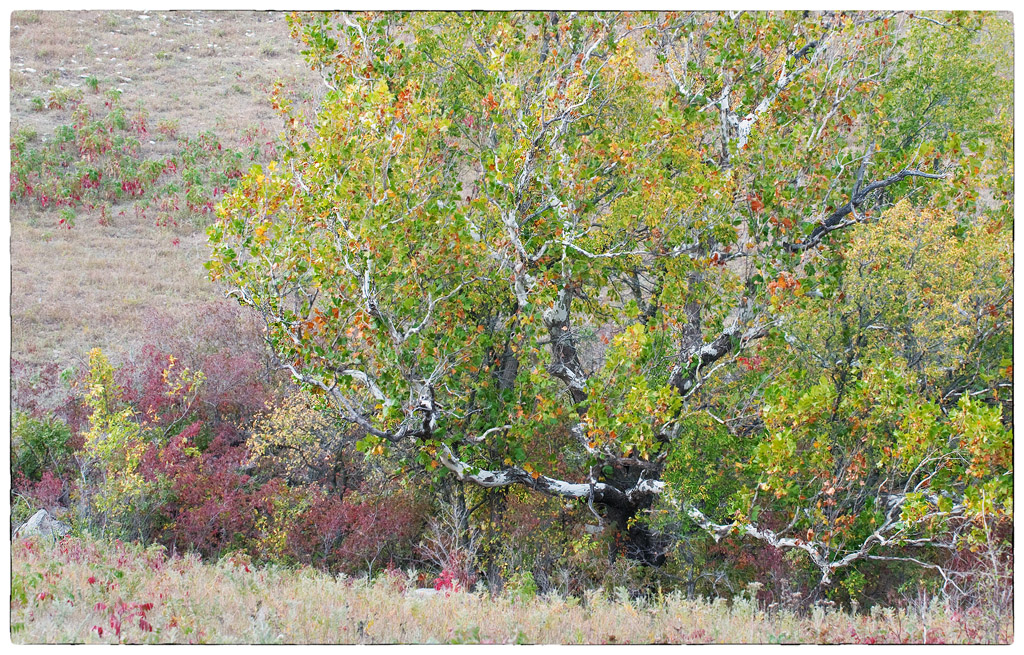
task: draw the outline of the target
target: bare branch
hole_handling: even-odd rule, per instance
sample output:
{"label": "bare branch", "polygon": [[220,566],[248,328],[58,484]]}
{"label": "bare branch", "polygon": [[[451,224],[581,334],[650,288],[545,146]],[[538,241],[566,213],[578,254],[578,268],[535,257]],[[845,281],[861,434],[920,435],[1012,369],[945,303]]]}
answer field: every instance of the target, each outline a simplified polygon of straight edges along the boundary
{"label": "bare branch", "polygon": [[945,175],[927,173],[914,169],[905,169],[887,178],[872,182],[854,195],[849,202],[835,211],[817,227],[812,232],[807,238],[797,243],[785,243],[786,249],[792,252],[804,251],[818,245],[824,236],[833,231],[847,227],[856,223],[857,221],[844,221],[845,217],[855,212],[856,208],[865,202],[870,194],[893,185],[909,177],[917,177],[929,179],[945,179]]}

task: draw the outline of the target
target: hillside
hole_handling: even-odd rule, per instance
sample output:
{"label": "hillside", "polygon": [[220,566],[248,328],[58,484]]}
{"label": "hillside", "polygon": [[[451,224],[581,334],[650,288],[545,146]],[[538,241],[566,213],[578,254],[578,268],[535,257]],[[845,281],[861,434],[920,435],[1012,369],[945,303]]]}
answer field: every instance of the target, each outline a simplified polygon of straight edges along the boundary
{"label": "hillside", "polygon": [[[73,109],[43,109],[56,90],[81,90],[86,103],[102,112],[104,91],[119,88],[121,106],[148,111],[148,135],[140,139],[139,160],[167,156],[181,139],[212,131],[227,150],[263,146],[263,160],[281,125],[268,100],[268,90],[276,80],[310,100],[320,89],[315,75],[306,68],[281,12],[126,12],[24,11],[13,13],[11,28],[11,135],[28,135],[28,147],[40,147],[53,140],[57,126],[74,124]],[[12,238],[12,356],[22,362],[81,366],[88,349],[99,346],[121,357],[139,348],[148,324],[179,321],[210,303],[221,303],[222,293],[208,281],[202,265],[207,257],[204,217],[177,211],[176,224],[158,225],[154,216],[137,217],[132,198],[112,204],[107,225],[100,225],[100,211],[76,207],[74,229],[60,227],[60,211],[31,199],[11,206]]]}

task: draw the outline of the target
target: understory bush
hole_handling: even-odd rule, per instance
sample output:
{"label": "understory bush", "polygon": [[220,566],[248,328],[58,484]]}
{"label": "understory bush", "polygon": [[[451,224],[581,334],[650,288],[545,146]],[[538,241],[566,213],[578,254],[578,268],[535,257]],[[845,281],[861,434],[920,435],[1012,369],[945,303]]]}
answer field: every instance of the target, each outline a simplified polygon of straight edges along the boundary
{"label": "understory bush", "polygon": [[386,477],[377,455],[357,452],[357,434],[332,423],[314,396],[282,385],[259,357],[223,336],[204,352],[175,337],[157,339],[116,366],[96,349],[85,372],[72,374],[45,367],[33,377],[18,373],[12,427],[12,528],[42,507],[73,525],[74,533],[158,545],[173,553],[193,553],[209,561],[241,557],[254,565],[277,563],[369,577],[402,569],[417,572],[407,584],[450,591],[481,589],[526,601],[540,594],[583,598],[592,589],[623,590],[626,599],[653,598],[673,590],[688,598],[748,596],[766,611],[809,611],[825,601],[855,610],[879,606],[911,607],[941,595],[961,616],[975,617],[978,638],[991,639],[1012,606],[1012,524],[1000,522],[944,562],[958,578],[955,589],[943,591],[938,576],[921,576],[921,568],[906,562],[865,562],[822,589],[814,570],[798,551],[784,554],[773,547],[731,535],[720,540],[661,521],[660,530],[675,537],[667,545],[664,566],[650,568],[620,555],[613,530],[585,504],[565,502],[515,489],[483,491],[447,481],[432,486]]}
{"label": "understory bush", "polygon": [[68,468],[71,451],[71,430],[67,423],[56,417],[36,418],[28,414],[19,412],[14,415],[11,434],[11,468],[12,480],[20,476],[37,482],[41,480],[45,472],[60,473]]}
{"label": "understory bush", "polygon": [[[355,437],[341,432],[333,442],[334,426],[324,424],[314,405],[294,403],[303,396],[281,385],[251,348],[240,347],[231,335],[214,333],[239,320],[235,309],[205,311],[224,322],[199,320],[184,332],[209,336],[203,349],[190,349],[180,333],[172,330],[115,366],[98,348],[90,354],[87,371],[59,382],[45,366],[30,387],[26,376],[20,380],[12,426],[12,529],[41,507],[73,525],[76,533],[162,545],[172,552],[193,552],[212,561],[240,551],[253,561],[312,565],[332,571],[371,575],[389,566],[415,564],[414,548],[421,533],[427,505],[419,494],[372,473],[362,454],[355,452]],[[291,451],[304,428],[319,424],[323,442],[306,442],[315,462],[299,476],[280,469],[280,450]],[[74,429],[61,415],[86,416]],[[64,390],[71,398],[48,399]],[[161,321],[153,319],[150,328],[158,331]]]}

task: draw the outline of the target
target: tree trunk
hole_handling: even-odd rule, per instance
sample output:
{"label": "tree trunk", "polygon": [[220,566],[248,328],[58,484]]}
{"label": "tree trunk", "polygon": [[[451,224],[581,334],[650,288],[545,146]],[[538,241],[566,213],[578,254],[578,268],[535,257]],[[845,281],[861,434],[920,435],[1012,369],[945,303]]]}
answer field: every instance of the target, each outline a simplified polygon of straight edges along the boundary
{"label": "tree trunk", "polygon": [[[656,533],[647,526],[635,521],[636,517],[652,505],[653,496],[643,496],[635,502],[628,501],[603,503],[606,509],[606,519],[610,521],[616,531],[614,548],[612,558],[622,555],[629,559],[648,566],[663,566],[669,541],[663,536]],[[644,471],[635,466],[616,466],[607,482],[623,488],[629,488],[635,485]]]}

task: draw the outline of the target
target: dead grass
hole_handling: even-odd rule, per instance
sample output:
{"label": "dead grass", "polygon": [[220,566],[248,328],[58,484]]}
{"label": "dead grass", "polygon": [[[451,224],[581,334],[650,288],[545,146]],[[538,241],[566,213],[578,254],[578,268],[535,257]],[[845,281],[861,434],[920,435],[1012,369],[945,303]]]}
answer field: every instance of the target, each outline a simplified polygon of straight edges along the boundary
{"label": "dead grass", "polygon": [[212,301],[221,295],[206,278],[202,265],[205,255],[205,235],[201,232],[152,227],[141,223],[128,222],[125,226],[100,227],[86,217],[74,231],[18,223],[12,235],[12,352],[31,361],[64,361],[81,357],[89,347],[99,346],[113,353],[124,353],[140,337],[147,308],[161,309],[170,312],[189,303]]}
{"label": "dead grass", "polygon": [[[12,544],[12,639],[17,643],[189,643],[744,643],[975,643],[985,639],[970,628],[970,617],[957,617],[936,600],[912,611],[883,609],[857,615],[819,606],[808,615],[766,610],[750,600],[688,600],[676,594],[648,601],[629,599],[623,592],[610,597],[596,590],[584,598],[491,596],[484,591],[422,597],[407,588],[407,575],[398,573],[372,581],[334,576],[307,568],[259,567],[231,557],[208,565],[191,556],[168,558],[159,549],[70,538],[57,545],[22,539]],[[1012,625],[1004,625],[999,640],[1012,641]],[[112,615],[119,621],[121,636],[114,633]],[[140,627],[140,617],[153,629]]]}
{"label": "dead grass", "polygon": [[[155,128],[162,121],[177,121],[180,137],[213,130],[226,148],[242,149],[246,131],[265,127],[272,139],[281,126],[263,91],[277,79],[310,96],[320,81],[304,64],[297,45],[290,38],[283,14],[271,12],[184,12],[24,11],[11,14],[11,129],[36,131],[38,138],[51,138],[56,126],[70,122],[70,111],[32,111],[32,98],[45,98],[54,87],[81,88],[90,99],[86,78],[99,78],[101,90],[114,86],[123,90],[122,105],[130,108],[141,102],[148,111],[152,143],[143,143],[142,157],[156,156],[170,147]],[[173,314],[186,304],[219,298],[222,293],[206,280],[203,264],[207,257],[202,220],[183,219],[179,228],[157,227],[152,220],[137,220],[129,203],[117,207],[128,216],[107,227],[99,225],[95,216],[78,215],[73,231],[57,229],[57,212],[42,212],[22,204],[11,207],[12,243],[12,356],[29,364],[82,358],[89,349],[98,345],[114,355],[135,348],[146,308],[165,309]]]}

